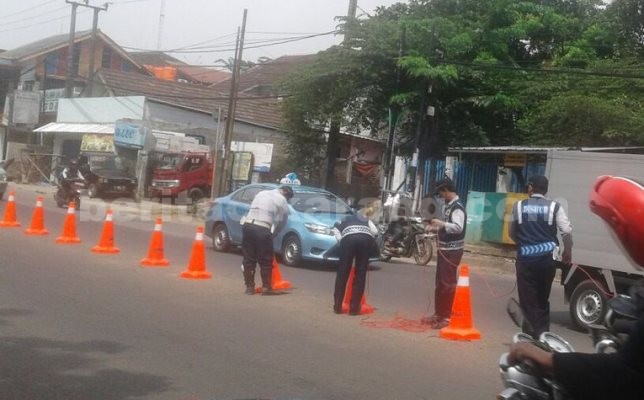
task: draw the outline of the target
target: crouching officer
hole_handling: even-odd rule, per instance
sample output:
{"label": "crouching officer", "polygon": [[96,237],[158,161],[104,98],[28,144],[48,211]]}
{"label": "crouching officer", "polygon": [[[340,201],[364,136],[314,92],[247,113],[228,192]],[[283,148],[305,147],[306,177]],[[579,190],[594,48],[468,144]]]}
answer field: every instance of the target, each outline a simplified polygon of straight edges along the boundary
{"label": "crouching officer", "polygon": [[359,215],[351,215],[335,225],[334,229],[336,237],[339,241],[339,264],[335,282],[334,301],[334,312],[338,314],[342,313],[342,306],[345,295],[346,287],[352,266],[355,259],[355,275],[352,288],[352,294],[349,311],[349,315],[359,315],[361,307],[361,300],[365,289],[366,275],[370,257],[375,251],[377,247],[375,240],[378,230],[370,219],[373,213],[373,208],[368,207]]}
{"label": "crouching officer", "polygon": [[259,192],[252,201],[249,212],[242,220],[242,247],[243,260],[242,264],[244,280],[246,287],[245,293],[251,295],[255,293],[255,265],[259,263],[262,283],[262,295],[277,294],[272,289],[273,239],[273,235],[277,234],[287,222],[289,211],[287,201],[293,197],[293,190],[288,186],[283,186],[277,189]]}

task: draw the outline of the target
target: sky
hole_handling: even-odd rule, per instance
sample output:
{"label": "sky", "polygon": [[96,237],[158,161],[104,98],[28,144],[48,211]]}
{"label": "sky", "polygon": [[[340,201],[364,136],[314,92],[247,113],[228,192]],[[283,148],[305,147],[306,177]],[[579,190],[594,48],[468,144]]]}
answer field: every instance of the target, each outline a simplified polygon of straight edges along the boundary
{"label": "sky", "polygon": [[[269,46],[265,44],[333,31],[337,25],[336,16],[347,14],[349,0],[166,0],[161,39],[159,44],[159,31],[161,8],[164,0],[109,0],[108,11],[99,13],[99,28],[126,50],[174,50],[196,45],[207,49],[200,48],[198,53],[169,53],[176,57],[191,64],[214,65],[217,60],[232,57],[236,32],[241,23],[244,9],[248,9],[246,43],[249,48],[244,51],[244,60],[255,61],[261,57],[276,58],[283,55],[310,54],[324,49],[341,41],[341,37],[331,34]],[[64,0],[0,0],[0,49],[8,50],[50,36],[69,32],[71,8]],[[358,0],[358,16],[372,13],[378,6],[386,6],[406,0]],[[92,10],[78,6],[76,31],[92,29]],[[105,0],[89,0],[89,4],[99,6],[105,4]],[[217,50],[207,54],[203,50]]]}

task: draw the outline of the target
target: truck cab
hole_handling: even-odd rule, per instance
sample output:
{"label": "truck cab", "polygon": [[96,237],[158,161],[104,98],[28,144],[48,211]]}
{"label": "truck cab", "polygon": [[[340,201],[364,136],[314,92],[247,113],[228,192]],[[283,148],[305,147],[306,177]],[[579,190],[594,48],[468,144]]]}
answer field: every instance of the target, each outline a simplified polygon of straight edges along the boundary
{"label": "truck cab", "polygon": [[211,185],[213,170],[213,165],[212,160],[207,153],[164,153],[157,159],[156,164],[153,168],[151,185],[149,189],[149,195],[153,198],[169,198],[176,199],[185,193],[186,198],[190,198],[194,203],[209,195]]}

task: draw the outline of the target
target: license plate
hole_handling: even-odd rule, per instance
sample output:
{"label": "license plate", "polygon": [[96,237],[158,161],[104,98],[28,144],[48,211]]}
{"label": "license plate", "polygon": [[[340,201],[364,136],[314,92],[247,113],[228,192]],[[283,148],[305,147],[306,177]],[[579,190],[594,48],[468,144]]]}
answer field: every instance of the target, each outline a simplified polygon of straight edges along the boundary
{"label": "license plate", "polygon": [[125,186],[114,186],[114,190],[117,191],[123,191],[125,190]]}

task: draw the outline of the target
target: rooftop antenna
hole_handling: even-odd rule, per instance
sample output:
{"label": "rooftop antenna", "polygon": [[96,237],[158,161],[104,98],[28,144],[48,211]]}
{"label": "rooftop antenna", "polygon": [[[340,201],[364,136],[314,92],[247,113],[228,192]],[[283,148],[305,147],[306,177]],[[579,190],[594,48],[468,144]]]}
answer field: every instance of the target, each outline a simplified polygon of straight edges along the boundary
{"label": "rooftop antenna", "polygon": [[157,44],[157,50],[161,50],[163,29],[165,14],[165,8],[166,0],[162,0],[161,3],[159,19],[158,33]]}

